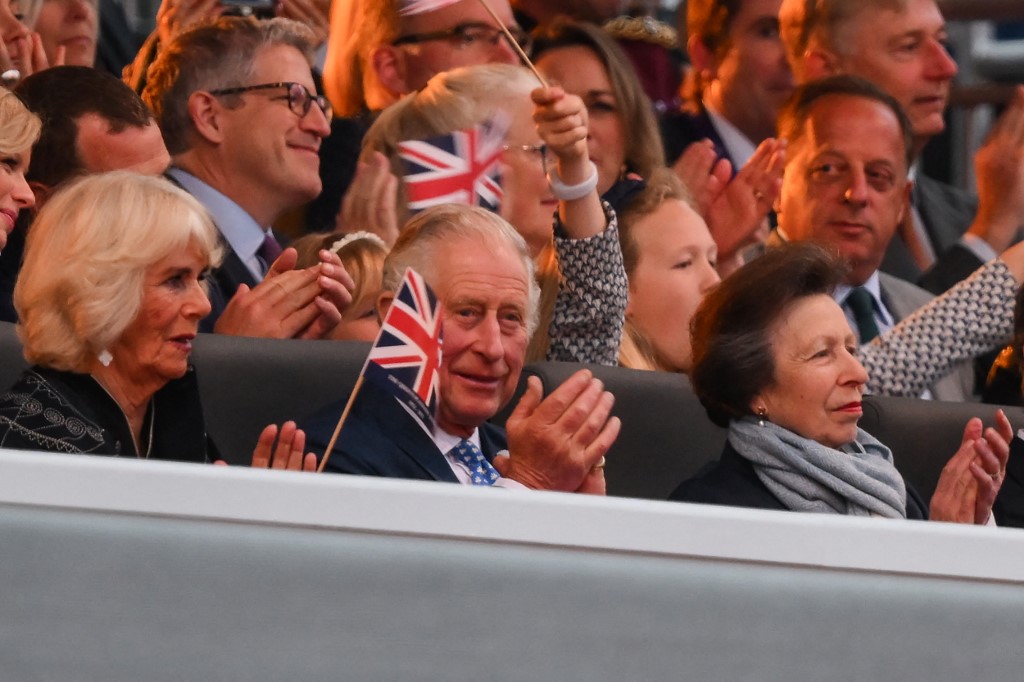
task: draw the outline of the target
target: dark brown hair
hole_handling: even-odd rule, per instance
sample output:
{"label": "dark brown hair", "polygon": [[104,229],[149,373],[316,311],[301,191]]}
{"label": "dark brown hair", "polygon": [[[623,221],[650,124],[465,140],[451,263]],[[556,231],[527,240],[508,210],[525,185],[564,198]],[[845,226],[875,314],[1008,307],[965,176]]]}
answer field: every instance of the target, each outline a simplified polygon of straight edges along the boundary
{"label": "dark brown hair", "polygon": [[843,280],[845,268],[837,256],[818,245],[808,242],[786,243],[773,249],[739,269],[706,295],[695,315],[691,327],[691,341],[693,358],[692,385],[712,422],[724,427],[732,419],[752,414],[750,404],[757,394],[773,383],[775,370],[771,342],[772,331],[798,300],[821,294],[831,295],[836,286]]}
{"label": "dark brown hair", "polygon": [[533,34],[533,60],[537,61],[544,52],[555,49],[580,46],[590,49],[602,63],[608,75],[619,112],[626,146],[624,156],[627,170],[648,178],[655,169],[665,165],[663,147],[658,126],[649,100],[629,59],[615,41],[601,27],[585,22],[575,22],[562,17],[547,25],[539,27]]}
{"label": "dark brown hair", "polygon": [[[685,35],[687,40],[692,37],[699,41],[718,58],[722,58],[731,46],[729,32],[735,17],[742,8],[744,0],[686,0],[685,5],[685,22],[680,21],[680,36]],[[688,106],[697,112],[703,108],[702,99],[704,90],[707,86],[696,69],[693,69],[684,87],[684,98]],[[680,19],[684,16],[684,11],[680,9]]]}
{"label": "dark brown hair", "polygon": [[66,65],[49,68],[31,75],[19,83],[15,92],[28,108],[39,116],[43,123],[40,138],[33,148],[31,162],[25,178],[53,187],[84,172],[84,164],[79,155],[77,144],[78,130],[77,120],[87,114],[94,114],[103,119],[115,134],[129,128],[145,128],[153,119],[152,114],[137,94],[121,81],[112,75],[90,67]]}
{"label": "dark brown hair", "polygon": [[780,113],[778,119],[779,138],[786,140],[792,149],[806,132],[806,124],[813,106],[817,101],[830,96],[844,96],[855,97],[877,102],[891,110],[896,117],[900,128],[905,155],[906,168],[909,168],[913,160],[913,133],[912,124],[897,100],[870,82],[862,78],[848,75],[841,75],[820,79],[797,87]]}

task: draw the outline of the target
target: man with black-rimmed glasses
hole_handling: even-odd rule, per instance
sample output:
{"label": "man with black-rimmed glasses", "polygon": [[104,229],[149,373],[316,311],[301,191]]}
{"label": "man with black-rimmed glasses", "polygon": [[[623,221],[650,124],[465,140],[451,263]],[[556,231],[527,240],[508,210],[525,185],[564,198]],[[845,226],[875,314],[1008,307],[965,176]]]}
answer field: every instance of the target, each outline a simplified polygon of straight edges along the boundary
{"label": "man with black-rimmed glasses", "polygon": [[302,205],[320,192],[318,147],[328,134],[332,111],[327,101],[316,93],[310,66],[312,35],[307,27],[286,19],[261,20],[224,18],[179,35],[151,66],[143,98],[153,111],[173,160],[167,176],[199,199],[208,208],[224,239],[226,255],[223,264],[212,274],[210,290],[213,313],[204,321],[203,330],[267,337],[322,337],[334,327],[351,299],[352,280],[333,254],[314,268],[294,271],[295,251],[283,251],[270,226],[284,212]]}

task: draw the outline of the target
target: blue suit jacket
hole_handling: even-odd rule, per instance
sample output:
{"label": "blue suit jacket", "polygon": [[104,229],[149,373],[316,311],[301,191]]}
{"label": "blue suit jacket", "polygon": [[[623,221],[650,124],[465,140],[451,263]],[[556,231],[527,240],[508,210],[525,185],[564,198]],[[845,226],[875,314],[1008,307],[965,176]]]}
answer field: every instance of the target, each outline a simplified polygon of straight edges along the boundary
{"label": "blue suit jacket", "polygon": [[[431,438],[422,430],[392,395],[367,382],[363,386],[329,459],[325,471],[341,473],[419,480],[431,480],[459,483],[454,472]],[[307,449],[319,454],[324,452],[344,407],[344,402],[336,402],[300,422],[307,435]],[[506,448],[505,431],[499,427],[484,422],[479,428],[482,453],[491,462],[496,453]]]}

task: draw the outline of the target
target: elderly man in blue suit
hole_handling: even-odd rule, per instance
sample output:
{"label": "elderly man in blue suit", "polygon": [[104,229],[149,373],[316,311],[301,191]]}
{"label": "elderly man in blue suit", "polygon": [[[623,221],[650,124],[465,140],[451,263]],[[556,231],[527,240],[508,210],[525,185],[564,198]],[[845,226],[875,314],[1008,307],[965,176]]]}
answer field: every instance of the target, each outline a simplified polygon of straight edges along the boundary
{"label": "elderly man in blue suit", "polygon": [[[407,267],[421,273],[439,299],[443,328],[443,356],[440,364],[438,408],[433,432],[428,434],[392,395],[365,382],[325,467],[332,472],[400,478],[604,494],[603,459],[619,432],[619,419],[610,416],[614,398],[587,369],[576,373],[544,399],[540,381],[535,376],[507,421],[507,431],[487,423],[512,397],[519,380],[529,340],[537,324],[539,294],[529,253],[522,237],[503,219],[482,209],[449,205],[427,211],[408,224],[385,263],[384,288],[377,309],[383,318]],[[325,450],[343,405],[339,403],[326,408],[302,424],[314,452]]]}

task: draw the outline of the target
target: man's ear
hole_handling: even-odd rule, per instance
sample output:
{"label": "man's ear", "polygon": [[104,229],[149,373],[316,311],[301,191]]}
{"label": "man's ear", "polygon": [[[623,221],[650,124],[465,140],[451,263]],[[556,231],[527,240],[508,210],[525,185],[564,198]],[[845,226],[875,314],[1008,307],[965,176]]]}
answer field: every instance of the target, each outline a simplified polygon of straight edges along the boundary
{"label": "man's ear", "polygon": [[224,135],[221,114],[224,109],[216,97],[206,92],[196,91],[189,96],[187,105],[190,118],[198,135],[212,144],[219,144],[223,139]]}
{"label": "man's ear", "polygon": [[912,214],[912,192],[914,184],[912,180],[908,180],[903,191],[904,195],[900,211],[899,219],[899,223],[903,223],[904,219],[910,217]]}
{"label": "man's ear", "polygon": [[804,54],[803,61],[803,66],[805,82],[809,82],[830,76],[840,74],[840,68],[839,62],[835,55],[824,49],[817,47],[809,47]]}
{"label": "man's ear", "polygon": [[692,66],[705,82],[709,81],[717,77],[717,60],[712,50],[701,40],[696,36],[691,36],[687,43],[687,50]]}
{"label": "man's ear", "polygon": [[386,316],[395,296],[394,292],[388,291],[382,291],[378,297],[376,303],[376,309],[379,321],[382,323]]}
{"label": "man's ear", "polygon": [[388,91],[396,99],[410,92],[407,82],[405,59],[402,50],[391,45],[383,45],[378,47],[372,52],[370,60],[378,80],[384,89]]}
{"label": "man's ear", "polygon": [[35,202],[33,209],[33,215],[39,211],[49,198],[53,191],[53,187],[37,181],[29,181],[28,184],[34,196]]}

